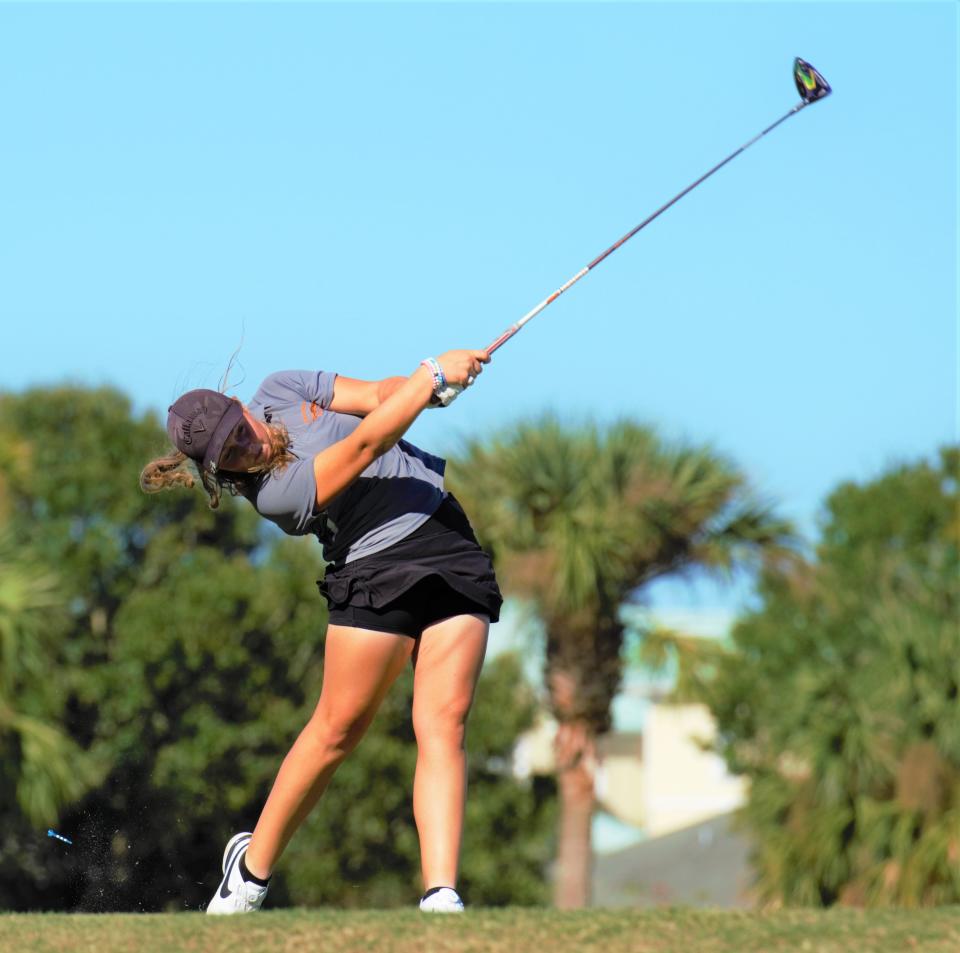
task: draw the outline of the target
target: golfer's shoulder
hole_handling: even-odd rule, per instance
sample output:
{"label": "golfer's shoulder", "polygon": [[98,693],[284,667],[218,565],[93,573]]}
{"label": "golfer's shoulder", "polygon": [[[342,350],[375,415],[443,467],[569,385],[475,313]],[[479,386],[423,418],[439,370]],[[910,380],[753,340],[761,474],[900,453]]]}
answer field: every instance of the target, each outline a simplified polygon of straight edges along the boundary
{"label": "golfer's shoulder", "polygon": [[321,370],[300,370],[294,369],[276,371],[267,376],[258,387],[252,402],[273,406],[298,404],[303,401],[318,403],[323,409],[328,406],[333,394],[334,384],[337,374]]}

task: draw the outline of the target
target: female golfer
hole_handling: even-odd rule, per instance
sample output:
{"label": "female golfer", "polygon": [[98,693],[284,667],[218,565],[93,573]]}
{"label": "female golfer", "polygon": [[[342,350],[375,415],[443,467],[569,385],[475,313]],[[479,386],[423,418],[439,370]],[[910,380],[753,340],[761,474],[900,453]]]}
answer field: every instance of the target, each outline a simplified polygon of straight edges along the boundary
{"label": "female golfer", "polygon": [[286,845],[327,787],[336,769],[359,742],[390,687],[410,659],[414,669],[413,723],[418,749],[412,804],[420,841],[424,892],[419,909],[430,912],[461,912],[464,906],[456,888],[466,792],[465,725],[482,665],[490,622],[497,620],[502,599],[488,556],[481,550],[460,505],[443,488],[444,461],[400,439],[420,413],[431,404],[447,404],[479,375],[490,356],[483,350],[456,350],[425,360],[411,376],[367,382],[323,372],[287,371],[268,376],[247,406],[212,390],[192,390],[169,408],[167,431],[178,452],[147,464],[140,483],[147,492],[195,482],[186,467],[191,460],[214,509],[224,489],[245,497],[261,514],[291,535],[317,534],[330,564],[320,586],[330,608],[320,697],[314,713],[285,758],[253,833],[237,833],[226,846],[222,863],[223,879],[206,912],[227,915],[260,909],[270,877]]}

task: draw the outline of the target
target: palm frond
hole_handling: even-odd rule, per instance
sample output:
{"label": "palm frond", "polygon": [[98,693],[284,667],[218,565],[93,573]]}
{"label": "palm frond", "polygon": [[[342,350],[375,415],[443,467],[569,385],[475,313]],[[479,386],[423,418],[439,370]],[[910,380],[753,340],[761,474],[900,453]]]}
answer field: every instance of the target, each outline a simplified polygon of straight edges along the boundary
{"label": "palm frond", "polygon": [[53,823],[64,806],[76,801],[99,780],[100,774],[90,759],[70,738],[57,728],[36,718],[23,715],[8,714],[8,718],[0,720],[19,740],[20,760],[16,789],[17,801],[25,817],[32,823],[38,825]]}
{"label": "palm frond", "polygon": [[46,662],[42,647],[46,635],[65,613],[65,604],[57,576],[41,567],[20,547],[16,545],[8,531],[0,529],[0,694],[10,696],[18,679],[26,677],[43,677]]}

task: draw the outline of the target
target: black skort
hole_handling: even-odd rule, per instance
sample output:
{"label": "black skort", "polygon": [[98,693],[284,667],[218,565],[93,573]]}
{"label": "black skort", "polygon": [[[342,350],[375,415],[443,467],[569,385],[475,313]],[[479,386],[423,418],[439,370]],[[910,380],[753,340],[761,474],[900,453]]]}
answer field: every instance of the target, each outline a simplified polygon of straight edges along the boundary
{"label": "black skort", "polygon": [[503,599],[489,557],[481,548],[462,508],[453,496],[448,493],[436,512],[413,533],[384,550],[343,565],[332,564],[317,585],[329,605],[329,623],[418,637],[426,627],[442,619],[461,614],[487,615],[492,623],[498,620]]}

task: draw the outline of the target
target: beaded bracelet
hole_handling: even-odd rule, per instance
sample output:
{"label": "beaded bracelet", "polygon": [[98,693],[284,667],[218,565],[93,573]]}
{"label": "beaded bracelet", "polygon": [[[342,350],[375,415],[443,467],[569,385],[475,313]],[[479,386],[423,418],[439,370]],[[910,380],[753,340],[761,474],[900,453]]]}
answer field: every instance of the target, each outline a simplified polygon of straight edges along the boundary
{"label": "beaded bracelet", "polygon": [[421,365],[427,367],[430,371],[433,377],[434,383],[434,392],[437,396],[445,389],[447,382],[439,363],[434,357],[428,357],[421,361]]}

